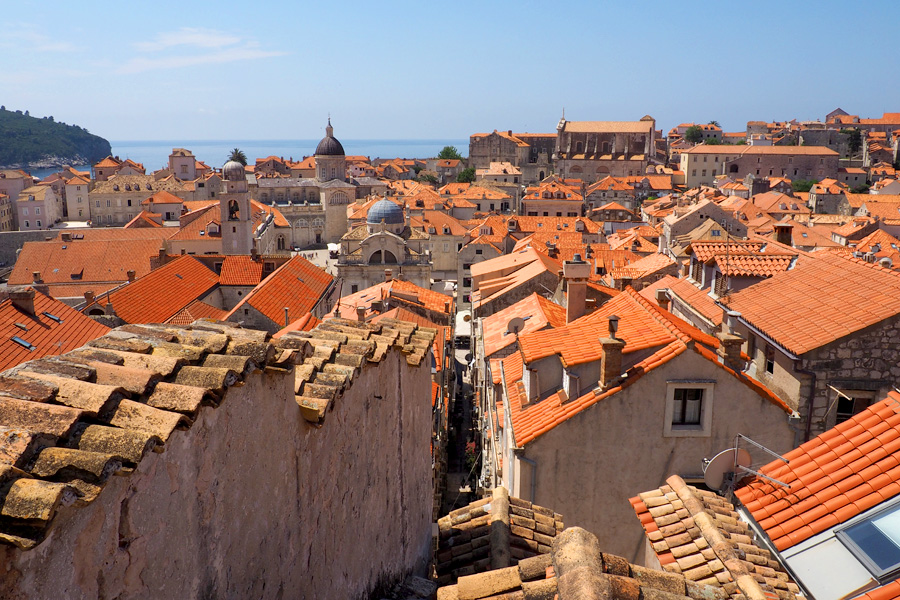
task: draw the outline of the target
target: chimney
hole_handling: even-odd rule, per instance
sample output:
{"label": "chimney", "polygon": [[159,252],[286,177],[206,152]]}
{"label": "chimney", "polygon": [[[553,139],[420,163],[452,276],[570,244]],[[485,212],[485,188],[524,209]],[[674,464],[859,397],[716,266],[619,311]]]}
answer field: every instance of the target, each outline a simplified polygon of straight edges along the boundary
{"label": "chimney", "polygon": [[161,266],[166,263],[165,262],[167,254],[165,247],[161,247],[158,252],[158,257],[160,265]]}
{"label": "chimney", "polygon": [[136,274],[134,270],[128,270],[126,274],[129,283],[134,282],[136,277]]}
{"label": "chimney", "polygon": [[365,306],[357,306],[356,309],[357,316],[357,320],[360,322],[365,322],[366,318],[365,317],[366,310],[367,310]]}
{"label": "chimney", "polygon": [[618,318],[615,314],[609,317],[609,337],[605,338],[600,338],[601,350],[601,356],[600,377],[599,384],[601,388],[605,390],[611,387],[621,377],[622,365],[622,355],[625,344],[624,340],[620,340],[615,337],[618,325]]}
{"label": "chimney", "polygon": [[258,251],[255,245],[251,248],[250,256],[251,254],[251,260],[254,261],[258,261],[259,257]]}
{"label": "chimney", "polygon": [[285,319],[284,317],[285,325],[286,328],[290,323],[289,318],[289,307],[283,307]]}
{"label": "chimney", "polygon": [[744,362],[741,356],[741,350],[744,340],[741,336],[736,334],[734,328],[741,313],[734,311],[726,311],[725,316],[725,322],[728,328],[727,333],[723,332],[720,336],[720,345],[718,350],[718,354],[722,359],[723,364],[738,373],[744,370]]}
{"label": "chimney", "polygon": [[546,244],[547,246],[547,253],[549,257],[554,258],[558,257],[558,250],[556,244],[548,241]]}
{"label": "chimney", "polygon": [[393,277],[393,273],[391,269],[385,269],[384,272],[384,282],[388,282],[392,281]]}
{"label": "chimney", "polygon": [[34,302],[35,294],[35,290],[30,287],[20,287],[22,288],[9,289],[8,295],[11,302],[16,308],[30,315],[35,315],[35,309]]}
{"label": "chimney", "polygon": [[44,283],[43,282],[41,278],[41,272],[39,271],[33,271],[32,273],[33,279],[33,283],[38,284]]}
{"label": "chimney", "polygon": [[661,308],[668,311],[669,304],[669,300],[668,289],[664,288],[656,289],[656,299],[659,306]]}
{"label": "chimney", "polygon": [[186,248],[181,248],[180,254],[182,255],[186,255]]}
{"label": "chimney", "polygon": [[95,299],[95,293],[92,291],[85,291],[84,294],[85,301],[87,306],[92,305]]}
{"label": "chimney", "polygon": [[774,224],[776,241],[779,243],[789,246],[793,246],[792,235],[793,223],[779,222]]}
{"label": "chimney", "polygon": [[444,312],[448,314],[450,313],[451,304],[452,303],[448,300],[444,302]]}
{"label": "chimney", "polygon": [[564,261],[563,266],[563,275],[566,285],[567,292],[566,323],[570,322],[584,315],[586,306],[587,281],[590,276],[590,264],[583,260],[580,254],[576,253],[571,261]]}
{"label": "chimney", "polygon": [[111,302],[107,302],[107,303],[104,310],[104,314],[108,316],[115,316],[115,314],[112,303]]}

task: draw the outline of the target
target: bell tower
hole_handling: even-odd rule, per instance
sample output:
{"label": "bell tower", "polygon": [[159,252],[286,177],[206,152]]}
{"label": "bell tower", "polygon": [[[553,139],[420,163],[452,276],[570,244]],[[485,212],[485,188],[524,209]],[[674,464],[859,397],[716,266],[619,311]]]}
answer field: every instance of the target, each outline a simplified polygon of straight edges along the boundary
{"label": "bell tower", "polygon": [[226,255],[250,255],[253,247],[253,219],[251,213],[250,193],[243,166],[239,162],[229,161],[222,169],[224,181],[225,191],[219,195],[222,244],[222,253]]}

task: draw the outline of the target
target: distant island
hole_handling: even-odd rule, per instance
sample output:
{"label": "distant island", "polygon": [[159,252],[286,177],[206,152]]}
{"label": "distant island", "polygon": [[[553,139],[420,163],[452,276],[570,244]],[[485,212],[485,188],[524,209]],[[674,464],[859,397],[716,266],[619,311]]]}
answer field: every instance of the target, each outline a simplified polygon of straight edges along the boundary
{"label": "distant island", "polygon": [[108,141],[91,133],[79,126],[56,122],[52,116],[38,118],[30,116],[28,111],[10,111],[0,106],[0,168],[42,168],[81,164],[91,164],[111,154],[111,147]]}

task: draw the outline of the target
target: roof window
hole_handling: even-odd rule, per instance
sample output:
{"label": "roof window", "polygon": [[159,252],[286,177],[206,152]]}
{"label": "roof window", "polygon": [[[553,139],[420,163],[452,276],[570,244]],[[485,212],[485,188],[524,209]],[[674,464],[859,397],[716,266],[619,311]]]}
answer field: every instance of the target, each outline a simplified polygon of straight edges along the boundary
{"label": "roof window", "polygon": [[57,316],[45,311],[46,312],[42,312],[42,315],[58,323],[62,323],[64,321],[59,317]]}
{"label": "roof window", "polygon": [[32,344],[17,336],[12,336],[12,341],[20,345],[30,351],[36,350],[36,346]]}
{"label": "roof window", "polygon": [[860,520],[856,520],[847,527],[835,532],[836,536],[859,561],[882,583],[895,577],[900,571],[900,503],[895,502],[890,506]]}

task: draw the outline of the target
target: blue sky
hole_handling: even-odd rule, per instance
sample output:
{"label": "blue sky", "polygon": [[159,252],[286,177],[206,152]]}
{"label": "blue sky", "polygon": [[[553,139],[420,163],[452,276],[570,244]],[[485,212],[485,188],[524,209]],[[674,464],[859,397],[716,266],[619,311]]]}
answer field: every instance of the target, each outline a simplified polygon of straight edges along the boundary
{"label": "blue sky", "polygon": [[836,1],[676,2],[481,1],[435,2],[319,2],[141,1],[124,4],[19,0],[4,7],[4,34],[0,39],[0,105],[83,126],[108,139],[303,139],[320,137],[330,112],[337,136],[352,139],[397,138],[463,139],[472,133],[497,129],[551,133],[564,107],[571,120],[635,120],[649,113],[665,131],[681,122],[718,120],[727,131],[743,130],[747,120],[817,119],[838,106],[867,118],[900,109],[900,80],[894,71],[891,30],[900,16],[897,0],[848,4]]}

